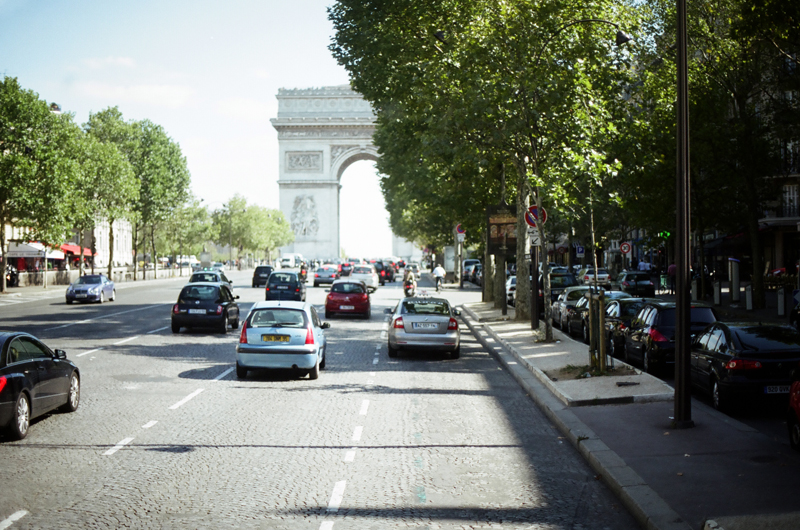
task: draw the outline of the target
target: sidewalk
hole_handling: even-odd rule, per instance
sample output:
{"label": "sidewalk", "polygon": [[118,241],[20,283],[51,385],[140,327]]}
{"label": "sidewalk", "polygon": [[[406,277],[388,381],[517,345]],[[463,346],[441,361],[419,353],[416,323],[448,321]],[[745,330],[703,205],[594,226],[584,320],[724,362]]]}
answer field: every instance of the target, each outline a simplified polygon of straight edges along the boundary
{"label": "sidewalk", "polygon": [[[536,343],[544,334],[530,330],[530,322],[513,322],[514,311],[511,307],[505,320],[491,302],[463,305],[462,318],[476,337],[495,354],[534,400],[605,481],[644,528],[669,530],[704,529],[800,529],[800,455],[791,451],[787,440],[773,440],[746,425],[697,401],[692,400],[692,417],[696,425],[693,429],[676,430],[670,429],[670,418],[673,414],[673,390],[661,380],[635,369],[627,375],[575,379],[558,377],[559,370],[569,365],[582,366],[589,363],[588,348],[554,329],[555,343]],[[631,367],[615,359],[615,368],[619,371]]]}

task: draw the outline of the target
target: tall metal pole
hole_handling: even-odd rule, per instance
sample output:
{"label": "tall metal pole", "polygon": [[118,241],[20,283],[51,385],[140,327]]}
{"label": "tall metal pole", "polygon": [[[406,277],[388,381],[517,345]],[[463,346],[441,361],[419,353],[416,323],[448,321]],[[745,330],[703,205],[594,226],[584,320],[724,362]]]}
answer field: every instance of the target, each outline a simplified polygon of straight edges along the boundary
{"label": "tall metal pole", "polygon": [[538,284],[538,247],[534,246],[531,240],[530,254],[531,253],[530,269],[531,279],[531,328],[536,331],[539,327],[539,313],[540,311],[538,298],[538,294],[540,286]]}
{"label": "tall metal pole", "polygon": [[688,82],[686,15],[686,0],[677,0],[677,164],[676,187],[676,320],[675,347],[675,390],[673,428],[687,428],[695,426],[691,416],[691,400],[689,384],[690,370],[689,358],[690,354],[690,294],[689,290],[690,228],[689,141]]}

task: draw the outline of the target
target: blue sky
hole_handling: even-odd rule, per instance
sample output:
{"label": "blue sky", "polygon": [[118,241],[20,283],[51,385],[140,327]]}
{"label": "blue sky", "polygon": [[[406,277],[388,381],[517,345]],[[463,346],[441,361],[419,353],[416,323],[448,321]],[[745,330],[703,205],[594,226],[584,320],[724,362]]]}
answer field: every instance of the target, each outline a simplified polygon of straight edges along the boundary
{"label": "blue sky", "polygon": [[[279,88],[304,88],[348,83],[348,76],[327,51],[333,31],[325,9],[333,0],[266,0],[190,1],[0,0],[0,74],[18,78],[23,87],[37,91],[42,99],[60,104],[64,112],[74,113],[77,123],[85,123],[90,113],[117,105],[126,119],[148,119],[162,126],[181,146],[192,174],[193,192],[214,208],[237,192],[252,202],[268,207],[278,207],[278,137],[268,121],[277,114],[276,94]],[[372,163],[362,162],[351,167],[342,178],[341,212],[358,211],[365,215],[341,217],[342,245],[352,256],[383,256],[391,254],[388,226],[374,220],[387,217]]]}

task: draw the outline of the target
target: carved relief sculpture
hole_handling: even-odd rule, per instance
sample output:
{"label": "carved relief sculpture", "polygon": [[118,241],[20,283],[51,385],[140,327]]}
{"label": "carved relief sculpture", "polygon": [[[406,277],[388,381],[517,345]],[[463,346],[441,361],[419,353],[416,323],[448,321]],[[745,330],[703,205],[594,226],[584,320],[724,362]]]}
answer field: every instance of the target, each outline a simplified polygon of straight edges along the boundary
{"label": "carved relief sculpture", "polygon": [[319,224],[315,201],[313,195],[299,195],[295,197],[290,220],[292,229],[297,237],[304,237],[315,236],[319,229]]}
{"label": "carved relief sculpture", "polygon": [[351,149],[359,147],[354,145],[336,145],[331,147],[331,159],[335,159],[345,152]]}
{"label": "carved relief sculpture", "polygon": [[287,152],[287,169],[291,171],[322,171],[322,152]]}

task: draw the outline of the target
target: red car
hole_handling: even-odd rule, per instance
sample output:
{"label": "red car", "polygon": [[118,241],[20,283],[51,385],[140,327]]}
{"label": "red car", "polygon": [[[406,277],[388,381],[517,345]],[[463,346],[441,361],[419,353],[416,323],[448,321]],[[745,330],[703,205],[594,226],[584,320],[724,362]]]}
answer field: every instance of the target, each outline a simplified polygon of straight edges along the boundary
{"label": "red car", "polygon": [[325,307],[325,318],[329,319],[335,314],[358,314],[363,316],[364,318],[369,319],[371,314],[371,307],[370,294],[375,291],[375,288],[366,286],[363,282],[354,280],[348,280],[338,280],[333,283],[326,298]]}
{"label": "red car", "polygon": [[794,381],[791,386],[789,397],[790,400],[787,415],[787,425],[789,430],[790,444],[793,449],[800,451],[800,381]]}

